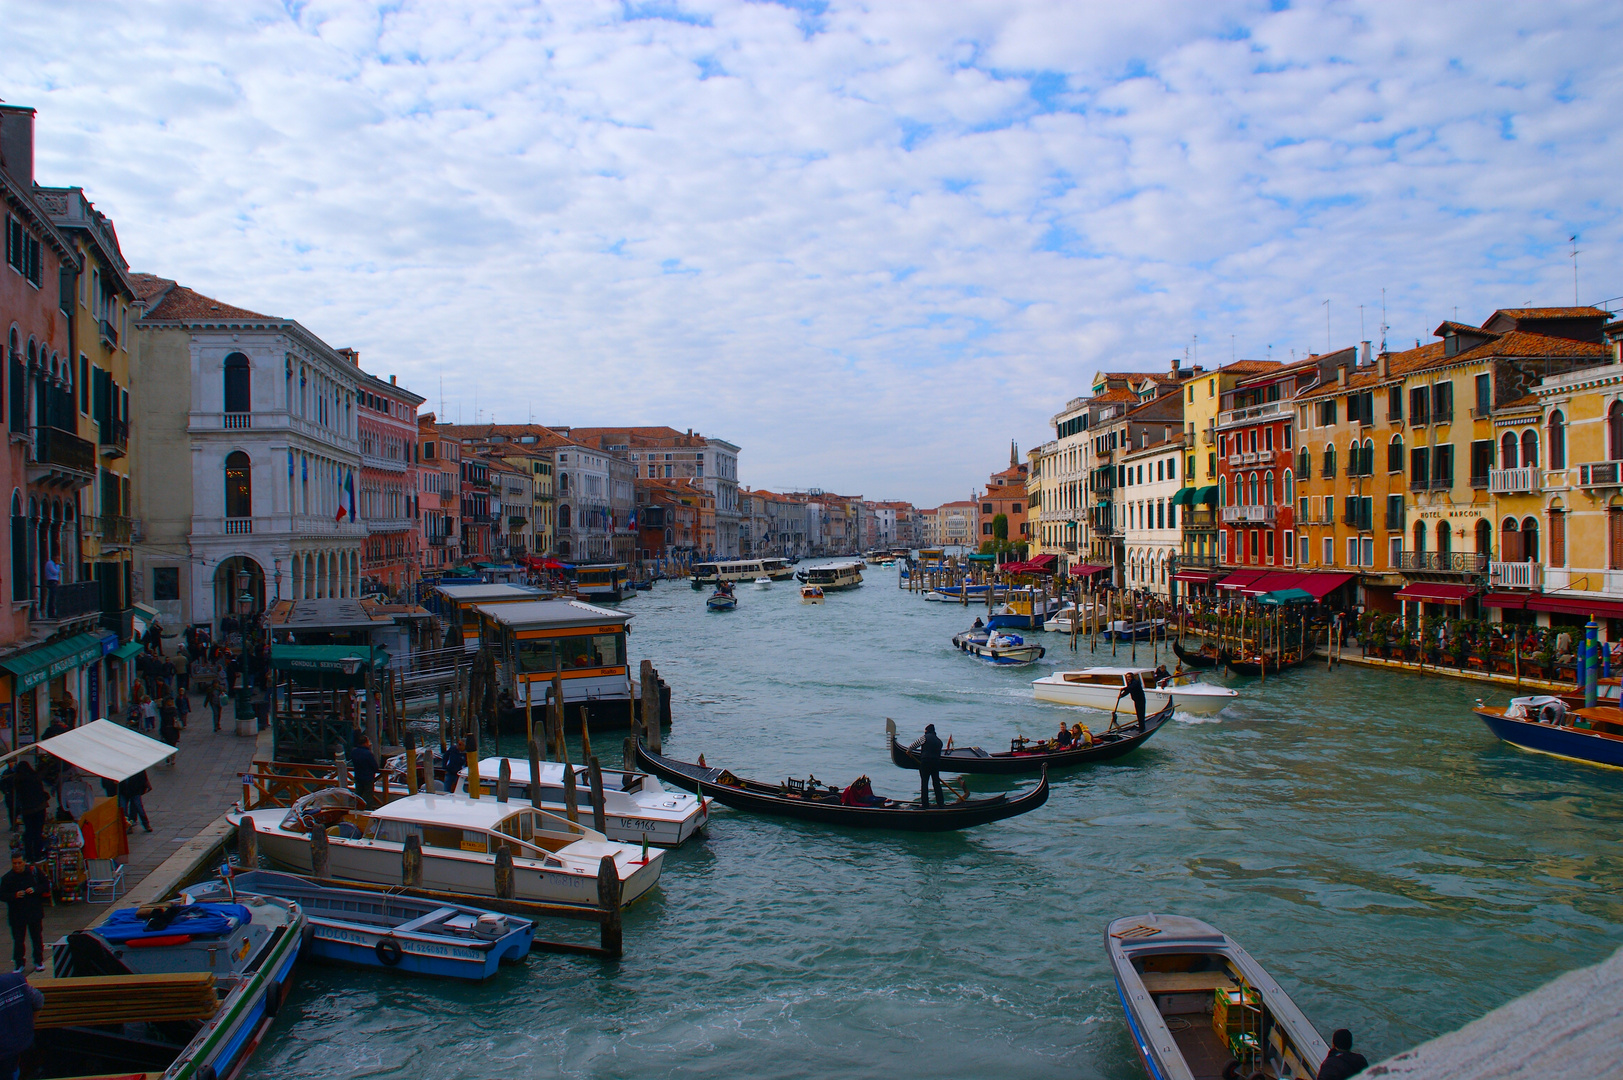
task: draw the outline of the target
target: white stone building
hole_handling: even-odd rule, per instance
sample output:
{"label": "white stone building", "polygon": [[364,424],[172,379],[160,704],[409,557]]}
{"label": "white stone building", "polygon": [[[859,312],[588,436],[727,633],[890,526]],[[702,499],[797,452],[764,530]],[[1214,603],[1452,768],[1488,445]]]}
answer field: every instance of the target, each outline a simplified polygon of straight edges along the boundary
{"label": "white stone building", "polygon": [[1181,430],[1173,438],[1150,443],[1146,432],[1138,434],[1145,445],[1118,452],[1122,482],[1115,488],[1116,516],[1125,549],[1124,582],[1126,588],[1145,589],[1162,596],[1173,596],[1172,574],[1176,572],[1174,557],[1179,553],[1182,541],[1178,508],[1172,500],[1182,485],[1184,435]]}

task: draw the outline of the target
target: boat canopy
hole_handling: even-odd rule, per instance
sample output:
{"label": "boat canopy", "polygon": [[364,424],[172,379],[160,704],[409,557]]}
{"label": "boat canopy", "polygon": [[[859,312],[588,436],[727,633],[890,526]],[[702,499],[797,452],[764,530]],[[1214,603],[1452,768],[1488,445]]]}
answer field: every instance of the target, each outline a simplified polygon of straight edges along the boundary
{"label": "boat canopy", "polygon": [[538,600],[528,602],[496,604],[478,607],[478,612],[504,628],[515,630],[559,628],[600,625],[612,623],[623,627],[632,618],[631,614],[603,608],[576,600]]}

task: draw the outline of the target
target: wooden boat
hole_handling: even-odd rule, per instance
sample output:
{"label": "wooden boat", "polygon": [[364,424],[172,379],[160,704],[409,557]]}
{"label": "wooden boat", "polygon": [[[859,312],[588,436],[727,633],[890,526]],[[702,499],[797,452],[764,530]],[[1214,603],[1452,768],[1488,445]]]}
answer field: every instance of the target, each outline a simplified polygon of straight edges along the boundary
{"label": "wooden boat", "polygon": [[972,629],[955,635],[951,641],[959,650],[980,657],[1000,666],[1013,666],[1031,664],[1042,658],[1046,651],[1043,646],[1027,644],[1020,635],[994,630]]}
{"label": "wooden boat", "polygon": [[803,603],[821,604],[824,600],[824,592],[820,586],[807,584],[800,587],[800,598]]}
{"label": "wooden boat", "polygon": [[1278,654],[1267,654],[1261,658],[1254,655],[1247,657],[1239,657],[1225,653],[1223,660],[1229,671],[1239,676],[1257,676],[1262,674],[1266,662],[1266,674],[1274,675],[1303,663],[1303,658],[1297,655],[1288,653],[1282,657]]}
{"label": "wooden boat", "polygon": [[[1130,722],[1095,736],[1090,745],[1073,749],[1053,749],[1049,742],[1029,742],[1023,738],[1012,740],[1009,752],[989,752],[977,747],[955,747],[943,751],[940,771],[987,775],[1015,775],[1035,773],[1046,768],[1062,768],[1110,760],[1132,752],[1157,732],[1172,716],[1173,708],[1170,703],[1159,712],[1147,717],[1142,727],[1132,716]],[[917,753],[918,741],[904,747],[897,741],[894,721],[887,719],[886,723],[891,759],[897,767],[916,771],[919,767]]]}
{"label": "wooden boat", "polygon": [[1479,699],[1473,710],[1495,736],[1520,748],[1584,763],[1623,768],[1623,710],[1612,704],[1573,708],[1564,698],[1541,695],[1515,698],[1505,707],[1484,706]]}
{"label": "wooden boat", "polygon": [[[48,1010],[55,995],[71,993],[69,980],[93,980],[105,997],[90,1023],[41,1026],[36,1030],[34,1049],[24,1054],[23,1075],[42,1077],[142,1074],[176,1080],[237,1076],[273,1021],[289,990],[294,965],[305,942],[307,921],[298,903],[254,895],[230,904],[166,904],[116,910],[97,927],[73,933],[53,946],[52,971],[58,983],[45,989]],[[213,975],[199,1009],[173,1011],[177,1002],[167,995],[160,999],[155,984],[184,974]]]}
{"label": "wooden boat", "polygon": [[473,907],[356,888],[346,888],[273,871],[251,870],[187,887],[182,893],[198,901],[235,902],[240,895],[269,896],[298,903],[314,932],[304,954],[313,959],[427,975],[480,981],[496,974],[502,962],[516,963],[527,957],[535,931],[532,920]]}
{"label": "wooden boat", "polygon": [[942,807],[920,807],[920,803],[877,798],[870,805],[846,805],[838,788],[821,784],[813,777],[804,781],[790,780],[778,785],[740,779],[727,770],[677,761],[651,751],[639,741],[635,744],[638,764],[664,779],[735,809],[828,824],[918,832],[948,831],[986,824],[1030,812],[1046,803],[1050,789],[1045,769],[1036,788],[1012,800],[1005,794],[960,800]]}
{"label": "wooden boat", "polygon": [[1132,1036],[1147,1073],[1156,1080],[1219,1080],[1227,1063],[1238,1059],[1240,1076],[1249,1076],[1260,1070],[1272,1076],[1314,1077],[1330,1050],[1309,1021],[1268,973],[1230,937],[1201,921],[1183,916],[1149,914],[1112,921],[1105,930],[1104,942]]}
{"label": "wooden boat", "polygon": [[1209,645],[1204,646],[1199,650],[1191,652],[1174,640],[1172,647],[1175,654],[1184,667],[1200,670],[1215,668],[1226,664],[1226,654]]}
{"label": "wooden boat", "polygon": [[730,611],[736,609],[737,601],[731,582],[723,582],[718,584],[715,590],[706,601],[707,610],[714,611]]}
{"label": "wooden boat", "polygon": [[1123,703],[1131,710],[1130,700],[1122,697],[1128,674],[1136,671],[1144,687],[1147,711],[1158,711],[1172,703],[1177,710],[1194,715],[1215,714],[1232,702],[1239,694],[1233,689],[1194,682],[1190,675],[1160,678],[1154,669],[1100,666],[1077,670],[1056,672],[1033,681],[1033,696],[1037,700],[1107,711],[1119,709]]}
{"label": "wooden boat", "polygon": [[1149,641],[1159,638],[1164,640],[1166,633],[1166,619],[1151,619],[1134,622],[1126,620],[1116,620],[1108,623],[1101,635],[1104,640],[1114,640],[1118,642]]}

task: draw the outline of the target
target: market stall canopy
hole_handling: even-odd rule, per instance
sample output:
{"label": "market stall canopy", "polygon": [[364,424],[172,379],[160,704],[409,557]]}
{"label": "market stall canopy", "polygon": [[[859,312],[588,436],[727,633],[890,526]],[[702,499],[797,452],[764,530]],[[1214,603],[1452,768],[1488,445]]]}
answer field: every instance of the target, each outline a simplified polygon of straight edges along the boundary
{"label": "market stall canopy", "polygon": [[175,754],[175,748],[105,719],[98,720],[7,754],[0,761],[8,760],[20,754],[36,750],[43,751],[88,773],[115,781],[121,781],[159,763]]}
{"label": "market stall canopy", "polygon": [[11,673],[15,678],[14,693],[21,694],[69,671],[101,658],[103,651],[101,637],[87,633],[44,644],[0,660],[0,668]]}

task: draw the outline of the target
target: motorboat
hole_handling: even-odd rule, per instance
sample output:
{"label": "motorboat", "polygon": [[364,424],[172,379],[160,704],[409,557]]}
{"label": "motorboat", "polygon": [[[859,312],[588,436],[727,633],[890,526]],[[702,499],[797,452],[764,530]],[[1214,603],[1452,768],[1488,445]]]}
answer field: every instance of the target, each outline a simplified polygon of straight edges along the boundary
{"label": "motorboat", "polygon": [[303,796],[290,807],[232,811],[227,815],[233,824],[252,818],[261,852],[277,864],[300,873],[312,872],[311,830],[319,827],[328,834],[329,871],[334,878],[393,885],[401,882],[401,858],[407,836],[418,836],[422,854],[422,887],[470,896],[495,896],[495,855],[505,847],[512,856],[516,899],[591,906],[598,904],[597,880],[601,859],[609,856],[620,879],[622,903],[628,904],[655,886],[661,873],[663,852],[611,841],[603,834],[525,804],[430,793],[407,795],[368,812],[352,791],[330,787]]}
{"label": "motorboat", "polygon": [[348,888],[272,871],[248,870],[186,887],[181,893],[197,902],[234,902],[247,895],[269,896],[298,903],[314,932],[304,954],[312,959],[426,975],[479,981],[495,975],[502,963],[517,963],[527,958],[534,935],[533,920],[469,906],[375,890]]}
{"label": "motorboat", "polygon": [[962,632],[952,638],[953,644],[962,651],[981,657],[1001,666],[1013,666],[1033,663],[1045,655],[1045,648],[1039,645],[1027,644],[1022,636],[1006,631],[977,629]]}
{"label": "motorboat", "polygon": [[994,629],[1007,629],[1034,630],[1042,628],[1047,617],[1055,611],[1055,599],[1029,589],[1019,589],[1010,593],[1004,603],[998,606],[986,620],[987,625]]}
{"label": "motorboat", "polygon": [[772,578],[765,576],[754,578],[753,584],[756,589],[765,589],[770,587],[772,583]]}
{"label": "motorboat", "polygon": [[1102,632],[1103,639],[1121,642],[1148,641],[1158,638],[1165,640],[1167,619],[1151,619],[1138,621],[1118,620],[1109,622]]}
{"label": "motorboat", "polygon": [[[709,809],[707,802],[685,791],[666,788],[654,775],[626,770],[603,770],[606,837],[633,844],[645,841],[663,847],[679,846],[706,825]],[[530,803],[532,776],[527,758],[480,758],[481,799],[495,802],[494,781],[504,759],[509,766],[509,798],[518,802]],[[557,816],[567,813],[564,779],[566,765],[558,762],[539,762],[541,808]],[[593,812],[587,767],[572,764],[575,780],[576,812],[582,821],[590,820]],[[452,783],[452,794],[466,794],[466,772],[460,772]]]}
{"label": "motorboat", "polygon": [[1131,700],[1123,696],[1128,674],[1136,671],[1144,687],[1147,713],[1158,712],[1170,702],[1174,703],[1176,711],[1197,715],[1215,714],[1232,702],[1239,694],[1233,689],[1195,682],[1192,676],[1159,677],[1154,669],[1138,667],[1092,667],[1087,669],[1056,672],[1033,681],[1033,692],[1036,700],[1108,711],[1133,710]]}
{"label": "motorboat", "polygon": [[923,596],[924,601],[937,602],[946,602],[953,599],[945,594],[938,590],[933,589],[926,592]]}
{"label": "motorboat", "polygon": [[1555,696],[1539,695],[1513,698],[1508,705],[1501,707],[1485,706],[1479,699],[1473,711],[1496,737],[1520,748],[1589,764],[1623,767],[1623,710],[1610,703],[1586,707],[1573,707],[1571,702]]}
{"label": "motorboat", "polygon": [[1057,632],[1069,634],[1074,630],[1080,634],[1083,623],[1083,618],[1081,613],[1073,602],[1065,602],[1043,622],[1042,629],[1049,632]]}
{"label": "motorboat", "polygon": [[[87,1026],[41,1023],[35,1030],[34,1049],[25,1056],[26,1076],[144,1075],[183,1078],[238,1076],[287,997],[295,964],[306,941],[307,918],[298,903],[268,896],[244,896],[231,903],[188,903],[182,900],[114,911],[94,928],[71,933],[52,947],[53,984],[46,984],[47,1009],[69,1002],[74,979],[94,980],[95,1006]],[[30,1069],[27,1060],[37,1059],[39,1067]]]}
{"label": "motorboat", "polygon": [[1315,1077],[1330,1049],[1285,991],[1247,952],[1226,935],[1200,920],[1178,915],[1148,914],[1111,921],[1104,933],[1104,943],[1133,1040],[1148,1076],[1161,1080],[1219,1080],[1230,1061],[1238,1061],[1240,1076]]}
{"label": "motorboat", "polygon": [[722,582],[717,585],[715,590],[706,600],[707,611],[731,611],[737,608],[737,599],[731,582]]}
{"label": "motorboat", "polygon": [[821,604],[824,600],[824,590],[818,585],[807,584],[802,586],[800,590],[800,598],[803,603]]}

